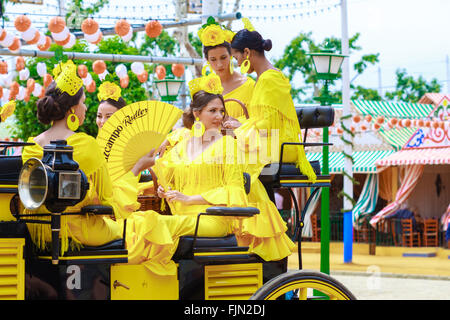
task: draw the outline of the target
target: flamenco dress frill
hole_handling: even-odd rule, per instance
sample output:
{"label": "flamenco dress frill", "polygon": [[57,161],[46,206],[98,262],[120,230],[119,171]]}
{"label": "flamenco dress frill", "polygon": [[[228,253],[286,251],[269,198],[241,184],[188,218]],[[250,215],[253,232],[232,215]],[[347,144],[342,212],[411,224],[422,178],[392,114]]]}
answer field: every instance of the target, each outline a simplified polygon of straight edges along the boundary
{"label": "flamenco dress frill", "polygon": [[[144,265],[151,271],[160,275],[175,275],[177,271],[175,263],[171,259],[177,248],[180,236],[194,234],[198,214],[205,211],[208,207],[217,205],[236,206],[248,206],[247,199],[244,188],[242,166],[236,165],[235,159],[227,148],[232,148],[236,150],[235,140],[229,137],[222,137],[194,159],[189,159],[186,148],[191,138],[184,139],[157,161],[153,168],[158,178],[158,182],[166,190],[176,190],[186,195],[200,195],[210,204],[200,205],[191,205],[178,201],[169,202],[171,208],[172,216],[158,215],[153,212],[135,212],[127,222],[127,245],[129,249],[129,263],[135,264],[139,263]],[[197,235],[208,237],[222,237],[231,233],[235,224],[235,218],[211,216],[201,216]]]}
{"label": "flamenco dress frill", "polygon": [[[250,102],[248,106],[249,118],[240,127],[235,130],[239,147],[242,153],[241,157],[245,158],[245,166],[244,171],[251,175],[251,190],[248,196],[249,202],[260,209],[260,214],[243,221],[241,231],[236,232],[239,244],[247,246],[266,261],[279,260],[288,256],[294,251],[295,245],[286,234],[287,228],[286,223],[281,217],[275,205],[270,199],[264,187],[258,178],[264,166],[272,162],[278,162],[282,142],[299,142],[301,133],[295,109],[290,93],[291,87],[288,80],[280,71],[269,69],[261,74],[257,82]],[[285,149],[283,162],[294,162],[311,181],[315,181],[316,176],[310,164],[307,160],[302,146],[290,146]]]}

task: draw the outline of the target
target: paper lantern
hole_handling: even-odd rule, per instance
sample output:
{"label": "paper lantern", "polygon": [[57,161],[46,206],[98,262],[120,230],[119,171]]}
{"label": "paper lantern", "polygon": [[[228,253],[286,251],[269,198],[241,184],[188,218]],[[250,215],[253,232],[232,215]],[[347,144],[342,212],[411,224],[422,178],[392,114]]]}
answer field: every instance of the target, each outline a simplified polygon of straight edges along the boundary
{"label": "paper lantern", "polygon": [[389,122],[392,127],[393,127],[398,123],[398,119],[396,118],[391,118]]}
{"label": "paper lantern", "polygon": [[356,127],[352,125],[350,125],[350,130],[353,134],[356,130]]}
{"label": "paper lantern", "polygon": [[177,77],[182,77],[185,71],[185,68],[183,64],[172,64],[172,68],[171,68],[173,75],[175,75]]}
{"label": "paper lantern", "polygon": [[88,18],[84,20],[81,25],[82,32],[89,35],[94,34],[99,30],[99,26],[97,22],[91,18]]}
{"label": "paper lantern", "polygon": [[27,89],[25,93],[24,100],[25,102],[29,102],[31,95],[31,91],[30,93]]}
{"label": "paper lantern", "polygon": [[156,20],[152,20],[147,23],[145,27],[145,31],[148,37],[153,38],[154,38],[160,35],[162,31],[162,25]]}
{"label": "paper lantern", "polygon": [[23,32],[29,29],[31,25],[31,20],[25,15],[21,15],[17,17],[14,22],[14,25],[17,31],[22,32]]}
{"label": "paper lantern", "polygon": [[375,130],[379,130],[381,127],[381,125],[380,124],[375,122],[373,125],[373,127]]}
{"label": "paper lantern", "polygon": [[434,129],[440,128],[439,127],[439,122],[435,120],[431,122],[433,123],[431,124]]}
{"label": "paper lantern", "polygon": [[425,123],[425,127],[430,128],[431,126],[431,121],[430,120],[426,120]]}
{"label": "paper lantern", "polygon": [[425,124],[423,119],[419,119],[417,123],[418,126],[420,127],[424,127],[424,123]]}
{"label": "paper lantern", "polygon": [[96,44],[95,45],[99,43],[102,39],[103,38],[103,34],[100,32],[98,37],[97,40],[93,41],[92,44]]}
{"label": "paper lantern", "polygon": [[362,131],[366,131],[368,128],[365,124],[361,124],[360,126],[360,130]]}
{"label": "paper lantern", "polygon": [[26,89],[24,87],[20,86],[19,91],[16,97],[16,100],[20,100],[20,101],[24,100],[25,94]]}
{"label": "paper lantern", "polygon": [[109,75],[109,73],[106,69],[103,73],[99,74],[98,75],[100,81],[103,81],[106,77],[108,73]]}
{"label": "paper lantern", "polygon": [[12,94],[17,95],[19,92],[20,85],[15,81],[13,81],[10,86],[10,93],[14,93]]}
{"label": "paper lantern", "polygon": [[45,88],[49,86],[52,82],[53,81],[53,77],[49,74],[48,73],[44,75],[43,79],[43,83]]}
{"label": "paper lantern", "polygon": [[164,66],[160,65],[156,67],[155,72],[157,76],[157,77],[159,80],[163,80],[166,76],[166,70]]}
{"label": "paper lantern", "polygon": [[39,83],[35,83],[35,86],[33,92],[32,90],[32,95],[36,97],[39,97],[40,96],[42,91],[42,87]]}
{"label": "paper lantern", "polygon": [[20,71],[24,69],[25,67],[25,61],[24,57],[20,56],[18,58],[17,56],[15,63],[16,61],[16,71]]}
{"label": "paper lantern", "polygon": [[440,129],[445,130],[445,122],[443,121],[439,121],[439,128],[442,128]]}
{"label": "paper lantern", "polygon": [[37,72],[40,77],[44,77],[47,72],[47,68],[46,64],[42,62],[38,62],[36,66],[36,68]]}
{"label": "paper lantern", "polygon": [[19,79],[22,81],[28,80],[28,79],[30,75],[29,69],[27,68],[22,69],[19,73]]}
{"label": "paper lantern", "polygon": [[47,90],[43,87],[41,87],[41,90],[38,96],[39,99],[43,98],[45,95],[45,91]]}
{"label": "paper lantern", "polygon": [[55,40],[55,43],[60,46],[63,46],[67,44],[68,42],[69,44],[70,38],[70,33],[69,33],[66,38],[60,41]]}
{"label": "paper lantern", "polygon": [[48,29],[53,33],[59,33],[63,31],[66,26],[65,20],[61,17],[57,16],[50,19],[48,26]]}
{"label": "paper lantern", "polygon": [[19,51],[21,47],[21,43],[19,38],[18,37],[14,37],[13,43],[7,48],[12,52],[16,52]]}
{"label": "paper lantern", "polygon": [[91,81],[86,87],[86,90],[90,93],[91,93],[95,92],[96,88],[96,84],[95,81]]}
{"label": "paper lantern", "polygon": [[36,28],[32,27],[28,29],[21,34],[22,39],[28,42],[31,41],[35,38],[36,34],[36,32],[39,32]]}
{"label": "paper lantern", "polygon": [[13,43],[15,39],[14,35],[7,32],[4,38],[0,43],[3,47],[10,47]]}
{"label": "paper lantern", "polygon": [[82,78],[83,83],[86,87],[93,81],[92,77],[90,73],[88,73],[87,72],[86,77]]}
{"label": "paper lantern", "polygon": [[96,60],[92,65],[93,71],[98,75],[104,73],[106,69],[106,65],[104,61],[102,60]]}
{"label": "paper lantern", "polygon": [[68,28],[66,27],[59,33],[50,33],[52,34],[52,38],[56,41],[64,41],[69,36],[70,32]]}
{"label": "paper lantern", "polygon": [[384,123],[385,119],[384,120],[384,116],[378,116],[376,120],[376,122],[380,124],[380,125]]}
{"label": "paper lantern", "polygon": [[34,34],[34,36],[31,40],[27,41],[27,44],[34,45],[32,44],[37,44],[41,37],[41,35],[39,31],[37,29]]}
{"label": "paper lantern", "polygon": [[410,119],[404,119],[404,124],[403,122],[404,127],[408,128],[411,127],[411,123],[412,124]]}
{"label": "paper lantern", "polygon": [[49,36],[45,36],[45,44],[43,45],[39,45],[37,46],[39,50],[44,51],[48,50],[50,48],[51,44],[51,38]]}
{"label": "paper lantern", "polygon": [[356,114],[358,115],[354,115],[352,118],[353,122],[358,123],[359,123],[361,119],[360,115]]}
{"label": "paper lantern", "polygon": [[76,38],[74,34],[70,33],[69,39],[67,43],[63,45],[63,48],[68,49],[72,48],[76,43]]}
{"label": "paper lantern", "polygon": [[339,134],[343,134],[344,130],[340,127],[337,127],[336,132]]}
{"label": "paper lantern", "polygon": [[116,75],[120,78],[122,78],[128,75],[127,73],[127,69],[125,65],[123,64],[118,64],[120,65],[116,66],[115,71]]}
{"label": "paper lantern", "polygon": [[370,115],[366,115],[365,118],[366,122],[371,122],[372,118],[372,116]]}
{"label": "paper lantern", "polygon": [[2,42],[5,38],[7,34],[6,30],[2,29],[1,28],[0,37],[0,42]]}
{"label": "paper lantern", "polygon": [[117,21],[115,25],[115,33],[121,37],[122,37],[126,36],[129,32],[131,28],[130,24],[125,19],[121,19]]}
{"label": "paper lantern", "polygon": [[0,61],[0,74],[7,74],[8,72],[8,65],[6,61]]}
{"label": "paper lantern", "polygon": [[81,64],[77,66],[77,71],[78,75],[80,78],[84,78],[86,77],[88,73],[88,69],[86,65],[82,64]]}
{"label": "paper lantern", "polygon": [[129,84],[129,76],[127,75],[121,78],[120,79],[120,86],[123,88],[127,88]]}
{"label": "paper lantern", "polygon": [[141,74],[137,76],[138,80],[142,83],[146,82],[148,79],[148,73],[145,69],[144,72]]}
{"label": "paper lantern", "polygon": [[3,87],[0,87],[0,98],[4,97],[3,96]]}
{"label": "paper lantern", "polygon": [[133,35],[133,29],[130,25],[130,29],[128,33],[124,36],[122,38],[123,41],[126,42],[130,41]]}
{"label": "paper lantern", "polygon": [[141,62],[133,62],[131,65],[131,69],[133,73],[137,75],[137,76],[141,74],[145,71],[144,64]]}
{"label": "paper lantern", "polygon": [[27,81],[27,87],[26,85],[27,91],[28,89],[31,93],[34,90],[35,86],[35,80],[33,78],[29,78]]}

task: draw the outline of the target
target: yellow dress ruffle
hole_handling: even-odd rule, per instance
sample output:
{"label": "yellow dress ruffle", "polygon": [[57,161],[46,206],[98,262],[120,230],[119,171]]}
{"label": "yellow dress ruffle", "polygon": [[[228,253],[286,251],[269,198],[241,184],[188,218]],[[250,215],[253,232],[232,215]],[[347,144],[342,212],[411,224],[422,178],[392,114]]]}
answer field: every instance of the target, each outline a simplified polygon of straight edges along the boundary
{"label": "yellow dress ruffle", "polygon": [[[239,146],[245,160],[244,171],[250,174],[252,183],[248,197],[250,202],[260,210],[260,214],[243,221],[240,232],[236,232],[239,244],[249,246],[251,252],[256,253],[266,261],[279,260],[291,254],[295,250],[295,245],[286,234],[287,229],[285,221],[281,217],[274,203],[270,200],[264,187],[258,178],[264,166],[272,162],[278,162],[282,142],[299,142],[301,138],[301,133],[295,109],[290,93],[291,87],[287,78],[280,72],[276,70],[266,70],[259,78],[255,86],[251,100],[248,105],[249,119],[243,122],[242,126],[235,130]],[[300,168],[311,180],[315,180],[316,176],[305,156],[303,147],[289,146],[284,152],[283,162],[295,162]]]}
{"label": "yellow dress ruffle", "polygon": [[[252,78],[248,77],[247,76],[247,80],[240,86],[231,91],[223,96],[224,100],[231,99],[236,99],[242,102],[246,106],[249,104],[254,90],[255,82]],[[236,119],[241,122],[245,121],[245,117],[244,112],[240,104],[234,101],[229,101],[225,103],[226,111],[228,115]]]}

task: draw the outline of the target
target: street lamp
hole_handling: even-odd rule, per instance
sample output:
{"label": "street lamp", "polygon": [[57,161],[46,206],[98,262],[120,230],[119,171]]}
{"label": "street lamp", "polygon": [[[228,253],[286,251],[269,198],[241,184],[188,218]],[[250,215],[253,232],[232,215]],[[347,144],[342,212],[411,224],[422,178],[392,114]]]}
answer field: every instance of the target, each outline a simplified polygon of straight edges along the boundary
{"label": "street lamp", "polygon": [[161,98],[161,101],[170,102],[176,101],[181,86],[184,81],[185,80],[176,79],[169,75],[169,76],[164,79],[160,80],[155,80],[155,83],[158,91]]}
{"label": "street lamp", "polygon": [[322,50],[321,52],[308,54],[312,57],[313,63],[316,73],[318,79],[325,81],[322,91],[321,96],[313,98],[318,101],[323,105],[328,106],[337,101],[337,99],[331,96],[330,96],[328,88],[329,81],[336,79],[344,59],[347,56],[343,55],[334,53],[330,50]]}
{"label": "street lamp", "polygon": [[[319,101],[321,105],[330,106],[338,100],[330,95],[328,87],[329,82],[336,79],[344,59],[345,55],[333,53],[331,50],[322,50],[321,52],[307,54],[312,57],[312,58],[317,77],[320,80],[324,80],[324,85],[321,93],[319,97],[314,97],[314,100]],[[321,264],[320,271],[329,274],[329,256],[330,226],[329,213],[330,209],[329,205],[330,197],[328,186],[322,189],[321,202]],[[329,139],[329,134],[328,127],[323,127],[323,155],[322,153],[323,164],[322,175],[329,175],[329,149],[328,145]]]}

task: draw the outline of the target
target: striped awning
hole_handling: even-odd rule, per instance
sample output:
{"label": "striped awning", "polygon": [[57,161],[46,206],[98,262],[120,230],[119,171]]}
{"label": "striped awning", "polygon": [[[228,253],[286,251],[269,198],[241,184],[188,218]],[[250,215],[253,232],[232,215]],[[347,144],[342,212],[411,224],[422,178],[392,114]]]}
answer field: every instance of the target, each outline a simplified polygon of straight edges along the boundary
{"label": "striped awning", "polygon": [[422,118],[428,116],[435,106],[431,104],[408,103],[394,102],[374,101],[366,100],[352,100],[352,104],[354,105],[357,110],[366,115],[378,116],[380,115],[391,118],[392,117],[396,117],[403,118],[401,117],[414,118]]}
{"label": "striped awning", "polygon": [[376,162],[376,166],[379,167],[394,166],[405,165],[424,164],[429,165],[450,164],[450,147],[446,147],[444,148],[439,148],[409,149],[404,149],[384,158],[380,159]]}
{"label": "striped awning", "polygon": [[[353,152],[352,156],[354,161],[353,166],[353,173],[376,173],[377,169],[375,164],[377,160],[382,159],[394,153],[394,150],[376,150],[372,151],[359,151]],[[332,174],[338,174],[344,172],[344,156],[342,152],[331,152],[329,155],[329,172]],[[322,157],[322,153],[307,153],[306,155],[309,161],[313,161],[317,160],[320,161],[321,167],[323,167]]]}

